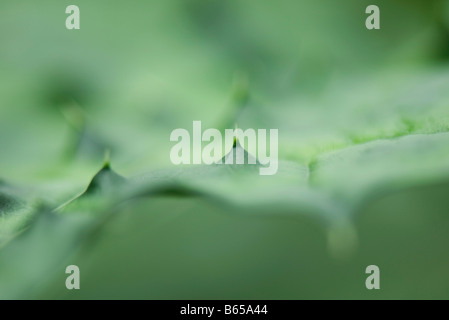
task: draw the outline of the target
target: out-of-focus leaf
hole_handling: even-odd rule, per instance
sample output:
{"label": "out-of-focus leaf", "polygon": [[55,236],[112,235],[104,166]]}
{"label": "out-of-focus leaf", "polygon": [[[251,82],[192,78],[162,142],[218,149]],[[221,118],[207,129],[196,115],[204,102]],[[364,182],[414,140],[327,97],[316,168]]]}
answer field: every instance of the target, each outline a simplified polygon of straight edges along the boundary
{"label": "out-of-focus leaf", "polygon": [[[82,30],[68,31],[64,26],[64,6],[49,0],[0,1],[0,176],[13,183],[0,182],[0,298],[61,297],[108,298],[207,298],[250,299],[420,297],[447,297],[447,199],[449,168],[449,80],[447,40],[449,6],[443,1],[409,0],[404,11],[404,2],[380,0],[382,29],[369,32],[364,26],[365,10],[371,1],[302,1],[138,1],[133,7],[124,2],[78,0],[82,17]],[[176,128],[191,128],[193,120],[201,120],[204,128],[216,127],[222,131],[237,122],[241,128],[279,129],[279,170],[275,176],[260,176],[260,165],[189,165],[176,167],[169,162],[170,134]],[[364,267],[375,262],[387,271],[381,275],[387,289],[375,294],[364,289]],[[66,265],[78,264],[82,271],[81,292],[68,292],[64,286]],[[101,163],[105,149],[112,150],[115,171]]]}

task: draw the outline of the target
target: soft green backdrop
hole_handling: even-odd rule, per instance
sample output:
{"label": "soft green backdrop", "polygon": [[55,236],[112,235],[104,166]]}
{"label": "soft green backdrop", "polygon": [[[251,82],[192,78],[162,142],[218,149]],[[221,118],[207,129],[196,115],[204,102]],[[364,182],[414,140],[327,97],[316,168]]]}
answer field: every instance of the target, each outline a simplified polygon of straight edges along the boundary
{"label": "soft green backdrop", "polygon": [[[252,0],[98,1],[1,0],[0,5],[0,298],[117,298],[190,299],[413,298],[449,299],[449,1],[374,0],[258,1]],[[201,120],[205,127],[279,128],[279,172],[275,177],[260,176],[248,166],[173,166],[169,160],[171,130],[192,127],[192,120]],[[76,263],[81,268],[81,291],[70,291],[65,288],[65,266]],[[381,290],[375,292],[365,289],[365,268],[373,263],[381,269]],[[81,30],[65,29],[65,8],[74,3],[81,9]],[[374,3],[381,9],[381,30],[367,31],[365,8]],[[111,165],[100,170],[109,151]]]}

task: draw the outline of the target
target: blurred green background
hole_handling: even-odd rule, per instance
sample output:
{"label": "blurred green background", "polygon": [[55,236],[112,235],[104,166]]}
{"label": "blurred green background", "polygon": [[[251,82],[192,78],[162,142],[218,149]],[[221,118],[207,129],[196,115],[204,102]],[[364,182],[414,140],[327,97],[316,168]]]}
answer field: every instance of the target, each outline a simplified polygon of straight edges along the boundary
{"label": "blurred green background", "polygon": [[[292,1],[230,0],[122,1],[0,1],[0,299],[121,299],[449,299],[449,1],[390,0]],[[273,177],[260,176],[247,166],[235,167],[193,166],[177,167],[170,163],[170,133],[177,128],[191,129],[193,120],[201,120],[204,128],[230,128],[279,129],[279,173]],[[65,267],[74,263],[81,269],[81,291],[65,289]],[[370,291],[365,288],[365,268],[372,264],[381,267],[381,290]],[[65,7],[76,3],[81,11],[81,30],[67,30]],[[380,7],[381,30],[367,30],[365,8],[372,3]],[[105,152],[110,152],[111,167],[103,167]]]}

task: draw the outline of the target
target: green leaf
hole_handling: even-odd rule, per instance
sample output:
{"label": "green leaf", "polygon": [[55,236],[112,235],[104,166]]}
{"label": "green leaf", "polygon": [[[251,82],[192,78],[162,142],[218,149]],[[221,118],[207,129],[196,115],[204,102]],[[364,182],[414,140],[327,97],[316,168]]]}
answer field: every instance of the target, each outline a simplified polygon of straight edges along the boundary
{"label": "green leaf", "polygon": [[[64,8],[49,1],[42,2],[1,0],[0,16],[0,179],[0,239],[0,298],[184,298],[189,299],[432,298],[447,298],[447,273],[449,150],[449,98],[448,5],[440,1],[408,1],[407,11],[400,2],[384,1],[381,5],[381,30],[367,31],[363,24],[368,1],[299,1],[180,1],[140,2],[133,7],[124,2],[108,3],[106,16],[105,3],[81,0],[82,29],[69,33],[64,27]],[[176,166],[170,162],[170,133],[177,128],[190,128],[194,120],[201,120],[204,128],[227,129],[237,122],[242,129],[279,129],[278,173],[272,176],[260,176],[261,163]],[[382,291],[369,293],[364,287],[366,265],[375,263],[382,268]],[[65,267],[71,263],[81,266],[82,289],[76,292],[65,290]],[[113,168],[103,161],[104,150],[111,150]],[[234,144],[232,160],[236,163],[236,153],[245,146]],[[243,160],[255,157],[243,149]]]}

